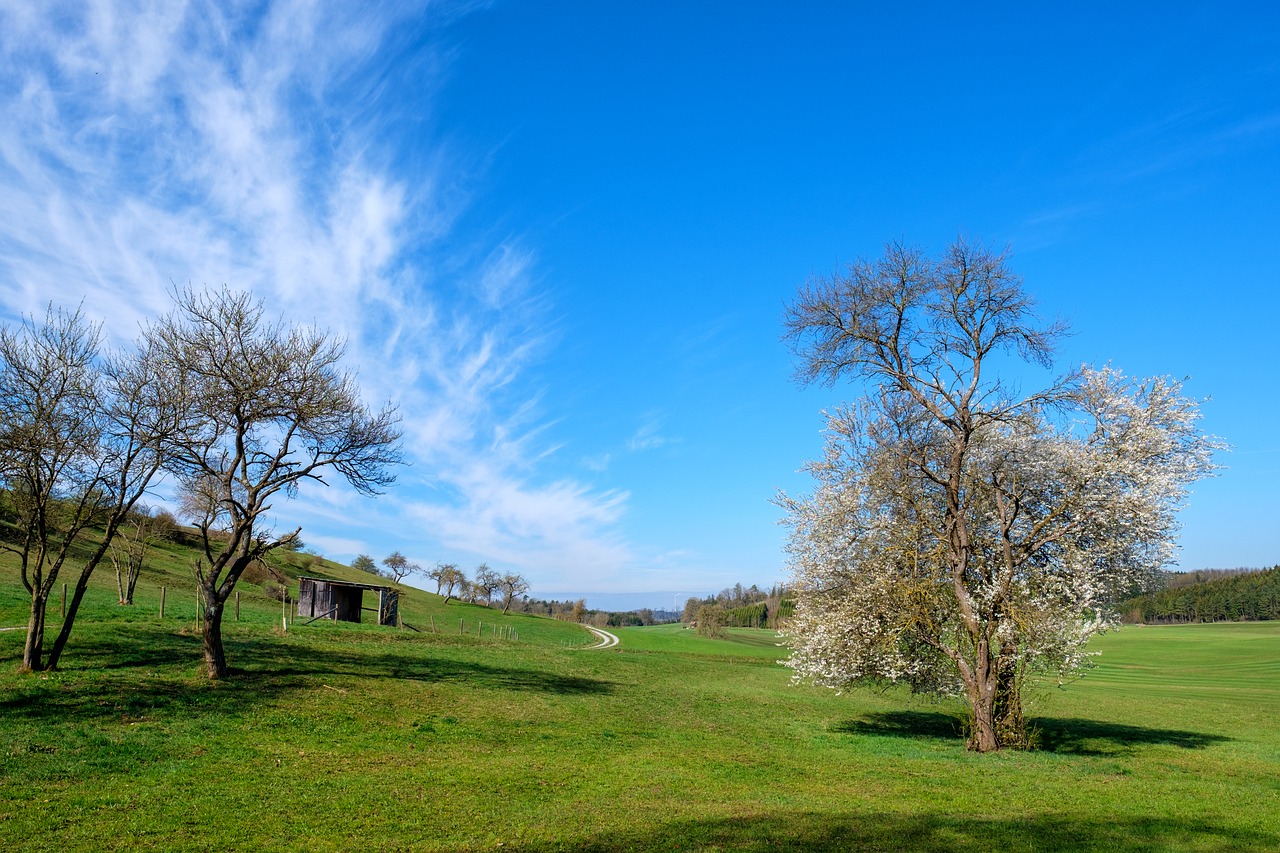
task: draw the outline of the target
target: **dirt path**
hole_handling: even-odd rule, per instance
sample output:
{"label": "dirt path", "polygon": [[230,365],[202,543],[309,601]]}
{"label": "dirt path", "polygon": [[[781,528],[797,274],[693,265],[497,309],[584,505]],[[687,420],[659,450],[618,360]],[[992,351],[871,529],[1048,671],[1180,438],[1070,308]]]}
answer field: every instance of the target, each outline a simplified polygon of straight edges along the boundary
{"label": "dirt path", "polygon": [[618,637],[609,632],[589,626],[584,626],[599,639],[600,643],[586,648],[594,650],[611,648],[619,645],[620,641]]}

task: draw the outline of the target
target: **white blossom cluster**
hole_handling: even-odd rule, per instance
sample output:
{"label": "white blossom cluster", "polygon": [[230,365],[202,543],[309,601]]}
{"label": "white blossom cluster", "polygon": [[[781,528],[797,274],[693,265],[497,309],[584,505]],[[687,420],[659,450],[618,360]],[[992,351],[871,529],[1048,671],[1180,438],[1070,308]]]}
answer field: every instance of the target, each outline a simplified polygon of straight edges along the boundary
{"label": "white blossom cluster", "polygon": [[920,691],[973,696],[989,678],[990,663],[1000,657],[1023,673],[1050,672],[1064,678],[1088,666],[1087,640],[1115,624],[1111,605],[1122,595],[1143,587],[1173,555],[1176,518],[1190,482],[1211,472],[1217,441],[1198,431],[1198,406],[1167,378],[1135,382],[1114,369],[1084,369],[1048,403],[1009,408],[1002,417],[986,419],[969,435],[954,494],[949,501],[948,477],[955,469],[954,442],[928,418],[906,419],[889,403],[829,415],[825,456],[808,467],[818,483],[814,494],[798,499],[780,496],[791,530],[788,548],[798,593],[797,609],[787,635],[793,651],[788,662],[797,678],[836,688],[867,680],[901,681]]}
{"label": "white blossom cluster", "polygon": [[809,282],[786,313],[787,336],[800,359],[799,378],[831,384],[842,378],[859,378],[868,390],[859,405],[830,415],[824,457],[808,466],[818,485],[811,497],[779,497],[792,528],[789,549],[800,601],[790,630],[795,676],[838,688],[863,680],[899,681],[921,691],[964,694],[973,710],[970,745],[983,752],[1027,743],[1020,690],[1031,672],[1055,672],[1062,678],[1087,667],[1086,641],[1113,624],[1112,603],[1143,586],[1172,556],[1176,517],[1190,482],[1211,472],[1217,441],[1198,432],[1198,406],[1167,378],[1133,382],[1112,368],[1083,368],[1025,396],[993,370],[1008,356],[1049,367],[1064,323],[1039,324],[1031,299],[1003,255],[959,239],[937,258],[895,243],[879,261],[854,263],[845,274]]}

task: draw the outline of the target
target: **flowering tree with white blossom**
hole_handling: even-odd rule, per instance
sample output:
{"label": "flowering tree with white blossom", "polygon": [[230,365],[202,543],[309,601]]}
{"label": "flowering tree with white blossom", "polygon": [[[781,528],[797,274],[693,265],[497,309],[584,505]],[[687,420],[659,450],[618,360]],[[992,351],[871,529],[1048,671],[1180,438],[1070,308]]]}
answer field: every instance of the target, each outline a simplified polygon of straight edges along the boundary
{"label": "flowering tree with white blossom", "polygon": [[788,545],[799,600],[789,633],[796,676],[838,689],[865,681],[900,681],[919,691],[964,696],[972,707],[969,746],[982,752],[1027,745],[1020,692],[1028,674],[1049,672],[1064,677],[1087,667],[1086,640],[1115,623],[1110,606],[1122,594],[1145,586],[1172,557],[1177,514],[1191,482],[1212,472],[1217,440],[1200,432],[1198,405],[1171,379],[1134,380],[1113,369],[1084,367],[1027,394],[995,375],[994,367],[1033,362],[1047,367],[1064,326],[1038,324],[1031,300],[1001,254],[959,241],[936,260],[894,244],[878,262],[854,264],[846,274],[808,284],[787,311],[787,336],[800,360],[802,380],[830,384],[842,378],[862,379],[868,392],[857,404],[829,414],[825,453],[808,466],[817,488],[805,497],[779,496],[792,532]]}

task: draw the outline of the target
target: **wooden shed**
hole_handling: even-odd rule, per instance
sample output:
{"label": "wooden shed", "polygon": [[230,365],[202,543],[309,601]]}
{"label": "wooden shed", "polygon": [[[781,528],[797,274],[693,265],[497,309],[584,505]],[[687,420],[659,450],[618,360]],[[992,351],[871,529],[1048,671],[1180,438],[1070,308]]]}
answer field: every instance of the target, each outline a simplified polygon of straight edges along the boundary
{"label": "wooden shed", "polygon": [[[361,613],[366,609],[377,613],[377,624],[393,626],[398,625],[398,603],[399,591],[391,587],[308,577],[300,577],[297,613],[298,618],[316,620],[324,617],[335,621],[362,622]],[[366,590],[377,592],[377,608],[367,608],[363,607],[363,595]]]}

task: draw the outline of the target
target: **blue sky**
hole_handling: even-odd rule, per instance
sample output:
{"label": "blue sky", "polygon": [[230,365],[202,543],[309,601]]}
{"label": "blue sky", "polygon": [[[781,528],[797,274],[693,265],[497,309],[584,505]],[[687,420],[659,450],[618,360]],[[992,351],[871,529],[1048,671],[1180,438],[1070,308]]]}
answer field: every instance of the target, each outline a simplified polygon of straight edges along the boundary
{"label": "blue sky", "polygon": [[6,319],[80,301],[122,341],[165,306],[171,281],[251,288],[275,311],[340,332],[371,401],[400,401],[411,463],[389,494],[370,502],[339,486],[309,489],[276,513],[279,527],[302,524],[304,541],[337,560],[398,549],[427,566],[438,560],[519,570],[538,596],[645,592],[627,603],[663,604],[740,582],[766,585],[786,578],[775,490],[805,491],[800,465],[819,451],[822,408],[857,395],[857,388],[799,389],[779,337],[781,310],[800,285],[899,239],[936,252],[959,235],[1005,247],[1046,315],[1072,323],[1059,365],[1109,362],[1132,374],[1186,376],[1188,393],[1206,398],[1204,426],[1234,446],[1218,479],[1199,484],[1184,517],[1182,568],[1256,566],[1280,562],[1275,483],[1280,477],[1276,335],[1280,285],[1280,15],[1268,4],[1081,4],[1066,12],[1030,4],[887,4],[653,3],[332,4],[0,3],[0,306]]}

